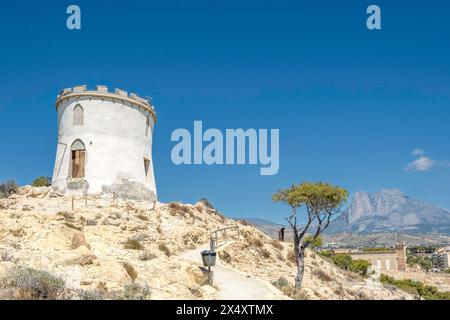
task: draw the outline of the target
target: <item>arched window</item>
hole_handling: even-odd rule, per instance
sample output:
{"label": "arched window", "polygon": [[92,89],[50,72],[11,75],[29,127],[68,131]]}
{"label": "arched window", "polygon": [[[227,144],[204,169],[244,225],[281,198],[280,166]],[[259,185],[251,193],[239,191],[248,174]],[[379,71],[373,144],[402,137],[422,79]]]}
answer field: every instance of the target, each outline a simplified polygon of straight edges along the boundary
{"label": "arched window", "polygon": [[84,143],[80,140],[75,140],[71,147],[71,155],[70,170],[71,178],[83,178],[85,175],[86,150]]}
{"label": "arched window", "polygon": [[78,104],[74,107],[73,112],[73,125],[83,125],[84,123],[84,111],[80,104]]}
{"label": "arched window", "polygon": [[146,134],[145,132],[146,137],[148,137],[150,132],[150,121],[149,116],[147,116],[146,121]]}

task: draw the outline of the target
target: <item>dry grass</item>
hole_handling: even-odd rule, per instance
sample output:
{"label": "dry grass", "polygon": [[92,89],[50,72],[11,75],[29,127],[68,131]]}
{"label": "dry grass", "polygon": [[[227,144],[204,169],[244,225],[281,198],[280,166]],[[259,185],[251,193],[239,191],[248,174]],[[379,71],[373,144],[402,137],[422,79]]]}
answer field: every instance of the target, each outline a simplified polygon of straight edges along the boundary
{"label": "dry grass", "polygon": [[245,220],[238,220],[239,223],[244,226],[251,226],[251,224]]}
{"label": "dry grass", "polygon": [[154,259],[158,257],[154,254],[150,252],[145,252],[140,255],[139,260],[144,261],[149,261]]}
{"label": "dry grass", "polygon": [[168,257],[171,255],[171,251],[170,250],[164,243],[160,243],[158,246],[158,249],[161,251]]}
{"label": "dry grass", "polygon": [[295,254],[293,250],[290,250],[289,252],[288,250],[287,259],[290,263],[294,263],[295,265],[296,261]]}
{"label": "dry grass", "polygon": [[126,262],[122,262],[122,264],[128,275],[129,275],[133,282],[134,282],[138,275],[137,271],[135,269],[130,263]]}
{"label": "dry grass", "polygon": [[202,298],[203,295],[202,294],[198,287],[192,287],[188,288],[190,292],[191,292],[194,297],[198,298]]}
{"label": "dry grass", "polygon": [[23,228],[19,228],[17,229],[11,229],[10,228],[9,233],[15,237],[23,237],[25,234],[25,232]]}
{"label": "dry grass", "polygon": [[123,296],[119,298],[126,300],[146,300],[146,299],[150,298],[150,290],[148,286],[146,285],[142,286],[136,283],[131,283],[133,284],[126,285],[124,288]]}
{"label": "dry grass", "polygon": [[69,222],[65,222],[64,225],[70,228],[75,229],[79,231],[82,231],[82,227],[74,225],[73,223]]}
{"label": "dry grass", "polygon": [[36,269],[15,267],[14,269],[10,270],[6,277],[1,280],[0,287],[14,290],[16,298],[23,300],[49,300],[64,299],[64,294],[66,290],[64,280],[45,271],[35,270]]}
{"label": "dry grass", "polygon": [[145,221],[149,221],[149,217],[147,215],[143,214],[138,214],[137,217],[138,218],[141,220]]}
{"label": "dry grass", "polygon": [[263,248],[260,252],[261,256],[266,259],[270,258],[271,257],[271,253],[265,248]]}
{"label": "dry grass", "polygon": [[219,254],[219,258],[227,263],[231,263],[232,262],[232,258],[230,254],[227,251],[223,250],[225,251],[220,251]]}
{"label": "dry grass", "polygon": [[271,241],[271,245],[276,249],[281,250],[283,250],[283,246],[280,242],[279,240],[275,240],[275,239]]}
{"label": "dry grass", "polygon": [[293,299],[294,300],[307,300],[307,297],[299,290],[295,289],[295,287],[284,278],[282,277],[276,281],[272,282],[272,286],[273,285],[286,295]]}
{"label": "dry grass", "polygon": [[75,218],[74,214],[66,211],[61,211],[57,213],[58,216],[62,216],[64,219],[69,220],[74,220]]}
{"label": "dry grass", "polygon": [[314,275],[321,280],[325,282],[329,282],[332,281],[332,277],[323,270],[321,269],[315,269],[313,272]]}
{"label": "dry grass", "polygon": [[127,239],[124,243],[124,247],[125,249],[138,250],[142,250],[144,248],[140,241],[133,239]]}
{"label": "dry grass", "polygon": [[257,237],[252,237],[250,236],[246,238],[247,244],[250,246],[259,247],[259,248],[263,247],[263,243],[261,239]]}

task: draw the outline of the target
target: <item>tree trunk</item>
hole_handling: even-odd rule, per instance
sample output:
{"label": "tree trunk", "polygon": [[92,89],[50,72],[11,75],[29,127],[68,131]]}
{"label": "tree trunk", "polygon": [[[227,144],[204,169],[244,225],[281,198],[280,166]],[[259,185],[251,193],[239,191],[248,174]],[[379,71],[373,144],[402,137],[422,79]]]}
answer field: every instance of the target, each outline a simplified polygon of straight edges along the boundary
{"label": "tree trunk", "polygon": [[297,275],[295,279],[295,288],[300,290],[302,283],[304,271],[304,264],[305,248],[304,246],[300,244],[300,239],[297,232],[294,232],[294,251],[297,267]]}
{"label": "tree trunk", "polygon": [[297,271],[297,275],[295,279],[295,287],[296,289],[300,289],[301,288],[304,272],[304,265],[305,249],[303,246],[299,246],[301,247],[297,249],[298,253],[296,253]]}

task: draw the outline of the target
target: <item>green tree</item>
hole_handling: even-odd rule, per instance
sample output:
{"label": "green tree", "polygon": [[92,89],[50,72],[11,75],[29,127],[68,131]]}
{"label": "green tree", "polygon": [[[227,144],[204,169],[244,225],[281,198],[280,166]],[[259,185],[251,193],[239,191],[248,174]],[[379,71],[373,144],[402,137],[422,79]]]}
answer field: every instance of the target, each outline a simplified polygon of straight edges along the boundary
{"label": "green tree", "polygon": [[323,243],[323,239],[320,236],[314,239],[312,235],[308,235],[307,237],[306,235],[303,242],[308,244],[309,247],[313,249],[319,248],[322,247]]}
{"label": "green tree", "polygon": [[352,271],[360,274],[364,276],[367,274],[367,271],[371,264],[368,261],[360,259],[358,260],[353,260],[350,266],[350,271]]}
{"label": "green tree", "polygon": [[[273,201],[287,204],[291,209],[291,213],[287,220],[293,231],[293,236],[295,258],[297,266],[297,275],[295,279],[295,287],[300,290],[303,278],[305,251],[320,235],[329,225],[332,217],[339,213],[341,207],[348,197],[348,193],[345,189],[326,183],[321,182],[313,183],[304,182],[297,185],[293,185],[289,188],[280,190],[273,195]],[[303,206],[306,208],[306,224],[300,228],[298,225],[298,209]],[[302,241],[306,234],[310,228],[312,228],[311,237],[308,241]]]}
{"label": "green tree", "polygon": [[47,187],[51,185],[51,178],[49,177],[41,176],[37,178],[32,182],[32,186],[35,187]]}
{"label": "green tree", "polygon": [[350,270],[351,265],[352,263],[352,259],[350,255],[342,254],[338,254],[334,256],[333,255],[332,260],[334,263],[335,264],[342,269],[346,270]]}

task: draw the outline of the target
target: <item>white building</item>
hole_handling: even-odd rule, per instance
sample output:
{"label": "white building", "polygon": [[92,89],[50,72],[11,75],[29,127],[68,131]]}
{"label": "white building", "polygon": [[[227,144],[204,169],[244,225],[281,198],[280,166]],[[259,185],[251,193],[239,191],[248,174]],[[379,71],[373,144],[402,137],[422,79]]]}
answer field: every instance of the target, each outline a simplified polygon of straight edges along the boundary
{"label": "white building", "polygon": [[152,137],[156,116],[154,108],[148,100],[116,88],[115,93],[109,92],[106,86],[97,86],[96,90],[88,90],[85,85],[62,90],[56,101],[56,107],[58,115],[58,144],[52,182],[52,187],[66,194],[79,194],[112,193],[121,198],[141,200],[155,200],[157,194],[154,176],[152,158]]}

